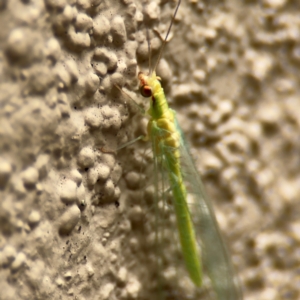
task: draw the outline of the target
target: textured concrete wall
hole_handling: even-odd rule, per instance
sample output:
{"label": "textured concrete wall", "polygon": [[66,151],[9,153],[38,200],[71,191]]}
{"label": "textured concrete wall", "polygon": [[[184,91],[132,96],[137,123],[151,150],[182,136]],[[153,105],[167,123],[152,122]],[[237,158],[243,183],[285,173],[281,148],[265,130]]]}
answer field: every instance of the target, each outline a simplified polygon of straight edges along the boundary
{"label": "textured concrete wall", "polygon": [[[148,68],[148,50],[146,32],[148,27],[154,64],[175,7],[175,1],[153,1],[143,7],[139,0],[1,0],[0,5],[0,300],[34,299],[158,299],[156,285],[161,274],[167,282],[164,286],[169,299],[206,299],[205,290],[201,298],[182,278],[180,272],[171,268],[180,265],[178,247],[172,244],[172,228],[165,229],[163,247],[155,247],[155,220],[152,209],[153,190],[149,185],[154,176],[151,172],[151,150],[145,143],[138,142],[115,153],[119,146],[146,132],[146,121],[130,97],[146,108],[148,104],[138,95],[137,72]],[[182,3],[157,73],[161,76],[170,104],[178,113],[178,118],[214,206],[222,232],[230,250],[246,299],[299,299],[300,189],[300,93],[299,89],[300,41],[299,0],[205,1],[189,0]],[[157,270],[157,256],[161,257],[163,273]],[[172,224],[172,217],[165,224]]]}

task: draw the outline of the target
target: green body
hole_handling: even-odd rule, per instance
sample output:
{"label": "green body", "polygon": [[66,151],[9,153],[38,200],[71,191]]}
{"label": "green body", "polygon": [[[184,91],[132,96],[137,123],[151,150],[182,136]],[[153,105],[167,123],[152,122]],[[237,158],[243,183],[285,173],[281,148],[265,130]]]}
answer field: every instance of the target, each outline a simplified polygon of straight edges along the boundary
{"label": "green body", "polygon": [[[158,170],[158,164],[167,172],[173,196],[173,202],[174,210],[176,215],[177,225],[182,252],[186,267],[191,279],[197,288],[201,286],[203,277],[202,266],[204,270],[204,273],[208,275],[215,295],[213,298],[220,300],[237,300],[242,299],[242,293],[239,284],[234,281],[235,276],[231,262],[221,236],[211,203],[206,196],[203,185],[192,159],[187,149],[184,144],[184,139],[177,121],[175,112],[169,107],[158,77],[153,71],[149,76],[139,73],[140,87],[142,95],[150,98],[150,107],[147,112],[150,117],[148,125],[148,138],[151,138],[156,168]],[[190,211],[187,201],[187,194],[192,196],[194,200],[192,211]]]}
{"label": "green body", "polygon": [[192,220],[186,200],[187,198],[187,192],[184,184],[180,159],[180,153],[179,149],[180,141],[180,132],[178,132],[174,122],[175,118],[175,112],[169,108],[164,93],[154,95],[155,99],[147,113],[152,113],[148,126],[149,134],[152,139],[153,151],[159,156],[163,157],[163,163],[167,171],[173,196],[173,202],[174,210],[176,215],[177,225],[182,252],[189,275],[196,286],[200,287],[202,283],[202,274],[199,249],[198,249]]}
{"label": "green body", "polygon": [[155,72],[149,77],[142,77],[147,80],[146,84],[151,88],[152,94],[152,99],[148,113],[151,118],[148,125],[148,134],[152,140],[153,150],[156,156],[162,156],[165,168],[167,171],[173,195],[173,203],[176,215],[178,231],[183,255],[188,272],[195,285],[199,287],[202,283],[202,273],[200,259],[200,255],[196,240],[193,224],[187,203],[187,192],[184,184],[180,159],[180,152],[179,148],[181,141],[181,135],[175,123],[176,118],[173,110],[169,108],[163,89],[156,77]]}

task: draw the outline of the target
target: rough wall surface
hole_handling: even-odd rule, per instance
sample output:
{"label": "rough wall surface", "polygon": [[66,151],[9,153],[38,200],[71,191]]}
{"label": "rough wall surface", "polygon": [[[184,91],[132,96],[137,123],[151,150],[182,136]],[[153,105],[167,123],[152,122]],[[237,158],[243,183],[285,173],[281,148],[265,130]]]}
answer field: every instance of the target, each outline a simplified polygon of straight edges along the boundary
{"label": "rough wall surface", "polygon": [[[151,162],[151,154],[138,142],[115,153],[115,149],[145,132],[146,120],[132,103],[131,98],[144,105],[137,93],[137,70],[148,70],[147,27],[150,35],[152,57],[157,56],[175,7],[176,1],[150,1],[146,4],[132,0],[1,0],[0,8],[0,299],[156,299],[152,285],[157,275],[153,263],[157,257],[153,247],[151,213],[145,209],[150,192],[143,193],[152,177],[142,170]],[[182,1],[170,39],[157,72],[161,76],[170,104],[178,113],[178,118],[211,198],[223,233],[232,254],[234,264],[241,281],[245,299],[299,299],[300,189],[300,92],[299,87],[300,45],[299,2],[295,0],[201,1]],[[185,299],[175,285],[173,293],[170,281],[170,299]],[[168,245],[159,251],[174,260]]]}

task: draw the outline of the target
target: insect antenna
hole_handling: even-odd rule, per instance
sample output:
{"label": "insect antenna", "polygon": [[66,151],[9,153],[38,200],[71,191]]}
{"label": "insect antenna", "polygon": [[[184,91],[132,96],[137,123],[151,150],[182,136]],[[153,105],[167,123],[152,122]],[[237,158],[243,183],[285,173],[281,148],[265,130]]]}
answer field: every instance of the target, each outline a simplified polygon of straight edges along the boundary
{"label": "insect antenna", "polygon": [[[172,27],[175,20],[176,15],[178,10],[181,3],[181,0],[179,0],[175,10],[171,21],[165,38],[162,44],[161,50],[160,50],[158,58],[156,61],[153,71],[155,72],[159,62],[162,56],[162,54],[164,50],[165,46],[167,42],[167,39],[171,30]],[[148,42],[148,50],[150,46]]]}
{"label": "insect antenna", "polygon": [[148,53],[149,61],[148,74],[149,76],[152,72],[151,67],[151,55],[152,53],[151,48],[151,44],[149,32],[148,28],[146,28],[146,34],[148,45]]}

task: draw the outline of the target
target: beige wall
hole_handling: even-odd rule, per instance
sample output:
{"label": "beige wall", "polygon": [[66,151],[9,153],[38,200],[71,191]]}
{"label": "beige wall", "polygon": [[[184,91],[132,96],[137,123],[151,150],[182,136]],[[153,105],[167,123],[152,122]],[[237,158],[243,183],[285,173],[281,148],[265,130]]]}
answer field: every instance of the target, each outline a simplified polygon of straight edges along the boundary
{"label": "beige wall", "polygon": [[[155,247],[155,223],[150,182],[153,178],[150,147],[138,142],[116,152],[118,147],[146,132],[146,121],[130,98],[147,108],[147,102],[139,96],[137,86],[137,71],[148,69],[147,27],[150,34],[153,66],[176,4],[156,5],[157,1],[143,7],[138,1],[64,0],[0,0],[0,300],[33,299],[157,299],[158,273],[162,273],[167,283],[164,291],[173,299],[184,299],[184,295],[199,299],[198,293],[172,267],[180,268],[177,245],[171,243],[176,228],[167,228],[164,235],[166,239],[159,248]],[[200,1],[182,1],[170,38],[157,71],[162,80],[170,104],[177,112],[179,121],[213,204],[221,228],[243,288],[245,299],[283,299],[288,292],[292,299],[299,299],[299,259],[300,226],[299,220],[300,164],[300,93],[299,89],[300,41],[299,1],[276,0],[246,1]],[[163,272],[157,271],[158,256],[162,256]],[[172,224],[171,216],[165,223]]]}

